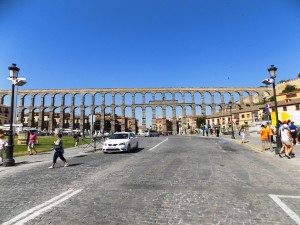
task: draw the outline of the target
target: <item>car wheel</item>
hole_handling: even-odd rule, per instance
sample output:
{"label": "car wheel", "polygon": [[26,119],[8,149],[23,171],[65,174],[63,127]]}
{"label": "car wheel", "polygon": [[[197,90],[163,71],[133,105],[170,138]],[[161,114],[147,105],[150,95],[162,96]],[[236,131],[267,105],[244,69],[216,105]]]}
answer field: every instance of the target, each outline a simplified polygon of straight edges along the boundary
{"label": "car wheel", "polygon": [[135,149],[138,150],[138,143],[137,141]]}
{"label": "car wheel", "polygon": [[127,147],[127,151],[129,154],[131,150],[131,146],[129,144]]}

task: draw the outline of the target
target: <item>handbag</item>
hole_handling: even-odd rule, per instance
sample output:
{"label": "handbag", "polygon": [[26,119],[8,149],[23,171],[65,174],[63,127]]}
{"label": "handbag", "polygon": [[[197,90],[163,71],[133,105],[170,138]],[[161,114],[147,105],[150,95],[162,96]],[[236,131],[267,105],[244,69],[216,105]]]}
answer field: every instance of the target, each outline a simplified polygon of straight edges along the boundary
{"label": "handbag", "polygon": [[61,146],[59,145],[54,145],[54,150],[60,150],[61,148]]}

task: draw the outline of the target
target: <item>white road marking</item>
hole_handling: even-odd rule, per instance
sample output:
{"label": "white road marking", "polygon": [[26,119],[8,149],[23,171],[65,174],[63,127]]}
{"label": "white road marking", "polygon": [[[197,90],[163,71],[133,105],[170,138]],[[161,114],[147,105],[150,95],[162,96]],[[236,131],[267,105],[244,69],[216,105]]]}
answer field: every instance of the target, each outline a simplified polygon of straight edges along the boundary
{"label": "white road marking", "polygon": [[10,220],[2,224],[3,225],[9,225],[11,224],[20,225],[24,224],[30,220],[31,220],[55,206],[61,203],[74,195],[75,195],[81,191],[83,190],[81,189],[75,191],[71,189],[71,190],[65,192],[45,202],[22,213]]}
{"label": "white road marking", "polygon": [[280,195],[273,195],[269,194],[269,195],[282,209],[286,214],[290,216],[290,218],[294,220],[296,223],[300,225],[300,219],[298,215],[288,207],[285,203],[280,200],[280,198],[293,198],[300,199],[300,196],[296,196]]}
{"label": "white road marking", "polygon": [[222,152],[226,153],[225,152],[227,151],[223,150],[223,148],[216,142],[215,143],[220,150],[222,150]]}
{"label": "white road marking", "polygon": [[168,140],[168,136],[166,139],[156,145],[150,149],[148,150],[151,151],[160,145],[164,142]]}

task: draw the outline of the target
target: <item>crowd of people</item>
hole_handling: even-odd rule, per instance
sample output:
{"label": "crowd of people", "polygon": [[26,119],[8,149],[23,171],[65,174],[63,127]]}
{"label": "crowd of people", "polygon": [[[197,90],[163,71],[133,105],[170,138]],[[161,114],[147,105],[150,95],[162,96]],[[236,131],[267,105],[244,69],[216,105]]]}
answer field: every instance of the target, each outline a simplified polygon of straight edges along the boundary
{"label": "crowd of people", "polygon": [[[300,145],[299,134],[299,130],[297,126],[295,126],[293,121],[287,120],[289,121],[279,122],[279,129],[278,134],[280,138],[282,146],[280,151],[278,155],[282,158],[285,156],[289,159],[295,157],[295,155],[293,152],[293,146],[296,145]],[[274,151],[273,146],[272,148],[272,143],[276,143],[274,141],[273,135],[274,137],[275,132],[271,125],[267,122],[266,124],[262,124],[260,133],[262,145],[262,150],[260,151],[265,151],[269,149],[271,150],[269,151]]]}

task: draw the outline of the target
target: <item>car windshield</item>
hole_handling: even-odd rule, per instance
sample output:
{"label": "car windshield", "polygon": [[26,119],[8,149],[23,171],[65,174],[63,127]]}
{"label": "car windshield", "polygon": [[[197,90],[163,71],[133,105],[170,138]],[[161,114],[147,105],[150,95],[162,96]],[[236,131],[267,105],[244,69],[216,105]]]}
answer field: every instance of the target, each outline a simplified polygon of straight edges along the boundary
{"label": "car windshield", "polygon": [[109,138],[112,139],[128,139],[129,135],[124,133],[125,134],[120,134],[122,133],[118,134],[114,134]]}

